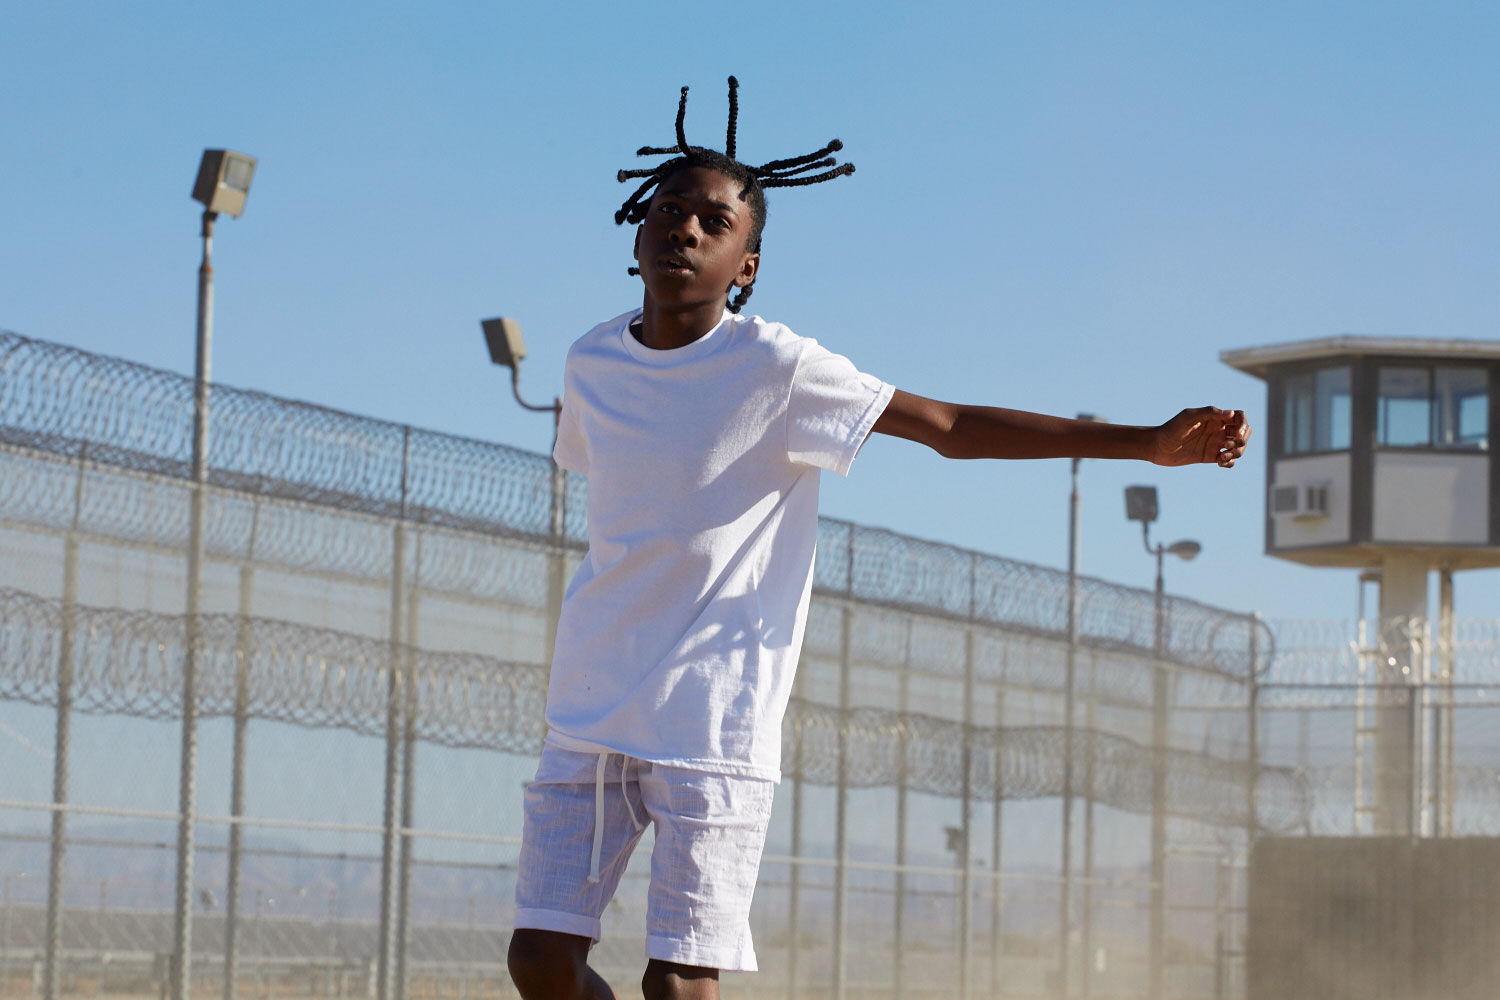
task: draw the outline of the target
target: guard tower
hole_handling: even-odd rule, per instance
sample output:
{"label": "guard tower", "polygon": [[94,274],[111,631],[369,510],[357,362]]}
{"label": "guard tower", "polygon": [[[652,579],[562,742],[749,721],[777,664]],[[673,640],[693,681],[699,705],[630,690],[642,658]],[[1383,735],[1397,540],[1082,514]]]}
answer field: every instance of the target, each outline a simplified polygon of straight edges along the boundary
{"label": "guard tower", "polygon": [[[1266,553],[1306,565],[1365,569],[1361,580],[1379,582],[1378,635],[1362,643],[1360,720],[1357,733],[1356,823],[1375,835],[1421,834],[1425,809],[1439,804],[1452,764],[1440,751],[1431,768],[1423,767],[1424,749],[1449,742],[1428,731],[1421,703],[1428,682],[1452,679],[1425,677],[1429,572],[1442,572],[1445,619],[1450,620],[1452,571],[1500,566],[1500,470],[1490,446],[1500,433],[1500,407],[1491,402],[1500,388],[1500,341],[1431,340],[1342,336],[1222,352],[1221,361],[1267,382],[1266,456],[1268,492],[1264,527]],[[1438,711],[1430,724],[1441,727],[1448,713]]]}

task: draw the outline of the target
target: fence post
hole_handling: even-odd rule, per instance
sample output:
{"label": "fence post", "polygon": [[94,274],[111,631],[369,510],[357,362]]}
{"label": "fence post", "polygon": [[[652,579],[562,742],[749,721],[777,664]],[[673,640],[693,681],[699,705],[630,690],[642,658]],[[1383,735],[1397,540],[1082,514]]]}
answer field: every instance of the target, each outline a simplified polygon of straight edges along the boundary
{"label": "fence post", "polygon": [[1260,686],[1259,655],[1259,634],[1262,622],[1258,612],[1251,615],[1250,643],[1248,745],[1247,806],[1247,854],[1258,832],[1258,789],[1259,767],[1258,721]]}
{"label": "fence post", "polygon": [[[1002,825],[1005,792],[1003,750],[997,747],[993,811],[992,850],[994,879],[992,888],[991,973],[991,996],[997,996],[1000,992],[1000,974],[1002,950],[1004,941],[1003,926]],[[996,727],[1003,740],[1006,693],[1003,684],[996,687]]]}
{"label": "fence post", "polygon": [[1225,939],[1227,934],[1227,912],[1226,897],[1228,893],[1227,863],[1224,855],[1216,857],[1216,877],[1215,882],[1216,894],[1214,944],[1214,1000],[1224,1000],[1227,986],[1227,952]]}
{"label": "fence post", "polygon": [[961,794],[960,841],[960,897],[958,901],[958,995],[961,1000],[967,1000],[970,994],[971,909],[972,883],[972,839],[973,815],[972,786],[973,722],[972,713],[974,666],[974,635],[972,625],[965,633],[964,707],[963,714],[963,747],[960,779],[962,783]]}
{"label": "fence post", "polygon": [[898,735],[899,753],[897,783],[896,837],[895,909],[893,916],[893,997],[902,997],[904,988],[904,943],[906,895],[906,866],[908,754],[908,740],[906,718],[909,707],[909,695],[911,664],[911,618],[906,620],[906,647],[903,667],[899,679],[899,708],[901,721]]}
{"label": "fence post", "polygon": [[1166,797],[1167,793],[1169,677],[1165,661],[1166,649],[1164,597],[1159,576],[1155,599],[1152,737],[1152,807],[1150,837],[1150,871],[1151,877],[1148,945],[1148,1000],[1162,1000],[1164,987],[1166,882]]}
{"label": "fence post", "polygon": [[[550,474],[549,485],[549,518],[547,568],[548,578],[546,601],[546,621],[544,625],[544,661],[547,666],[549,676],[555,650],[556,634],[567,584],[566,571],[566,505],[567,485],[566,472],[556,461],[549,449]],[[560,401],[554,407],[554,448],[556,439],[556,426],[561,414]]]}
{"label": "fence post", "polygon": [[412,578],[409,589],[406,629],[400,655],[404,675],[403,752],[401,771],[401,820],[396,939],[396,957],[394,994],[400,1000],[407,995],[409,982],[408,960],[409,956],[411,908],[411,880],[414,847],[410,830],[414,827],[414,782],[417,712],[419,695],[416,658],[417,633],[423,533],[418,529],[416,533]]}
{"label": "fence post", "polygon": [[243,830],[239,821],[244,814],[246,753],[249,703],[250,662],[252,654],[250,628],[252,606],[253,566],[260,504],[252,500],[252,523],[245,561],[240,568],[238,620],[236,647],[236,669],[230,811],[231,819],[228,835],[227,877],[225,907],[223,1000],[234,1000],[237,989],[238,961],[238,915],[240,891]]}
{"label": "fence post", "polygon": [[[787,1000],[798,1000],[800,934],[800,880],[802,845],[803,763],[806,717],[799,697],[796,712],[797,739],[794,750],[794,774],[791,831],[788,914]],[[795,683],[798,690],[802,687],[802,676],[800,669]]]}
{"label": "fence post", "polygon": [[1080,459],[1071,459],[1071,478],[1066,605],[1066,654],[1064,688],[1064,750],[1062,768],[1060,860],[1061,881],[1058,912],[1059,931],[1058,996],[1064,1000],[1070,996],[1070,935],[1072,919],[1073,887],[1072,859],[1075,735],[1075,711],[1077,676],[1077,654],[1080,634],[1078,607],[1079,588],[1078,584],[1079,484]]}
{"label": "fence post", "polygon": [[60,964],[65,864],[70,742],[77,604],[78,547],[87,449],[86,443],[80,450],[71,527],[65,541],[63,603],[60,640],[54,751],[53,804],[50,847],[48,901],[45,933],[44,1000],[57,1000],[60,993]]}
{"label": "fence post", "polygon": [[1454,670],[1456,659],[1456,632],[1453,601],[1454,597],[1453,569],[1440,570],[1439,598],[1438,672],[1439,706],[1435,713],[1437,723],[1434,734],[1434,758],[1436,762],[1435,788],[1438,801],[1434,821],[1436,835],[1446,837],[1454,836],[1455,774],[1455,708],[1453,694]]}
{"label": "fence post", "polygon": [[1428,660],[1425,639],[1428,624],[1424,619],[1420,623],[1420,636],[1415,618],[1408,633],[1406,658],[1409,668],[1404,693],[1406,697],[1406,731],[1408,735],[1409,782],[1406,798],[1407,817],[1406,830],[1408,836],[1414,839],[1426,835],[1427,782],[1429,771],[1426,755],[1426,712]]}
{"label": "fence post", "polygon": [[971,832],[972,826],[973,707],[975,670],[975,636],[974,623],[977,612],[976,591],[978,554],[970,555],[968,624],[965,631],[964,660],[963,733],[963,750],[961,760],[961,832],[960,897],[958,901],[959,965],[959,1000],[967,1000],[970,993],[970,961],[972,870]]}
{"label": "fence post", "polygon": [[395,963],[396,953],[395,888],[400,847],[398,829],[400,820],[398,782],[402,756],[403,690],[402,654],[404,613],[406,605],[405,590],[406,508],[410,429],[403,426],[402,460],[399,516],[393,532],[393,546],[387,670],[387,709],[381,886],[376,969],[376,1000],[395,1000]]}
{"label": "fence post", "polygon": [[849,526],[844,599],[841,606],[838,754],[838,779],[836,815],[836,859],[833,939],[834,943],[832,1000],[845,1000],[847,993],[846,954],[847,950],[848,834],[848,740],[849,736],[852,608],[852,565],[854,553],[854,527]]}
{"label": "fence post", "polygon": [[1085,727],[1088,748],[1084,764],[1083,876],[1084,880],[1079,918],[1081,963],[1080,974],[1080,995],[1086,999],[1092,994],[1092,979],[1095,959],[1092,931],[1094,908],[1095,853],[1094,848],[1095,820],[1095,761],[1098,749],[1096,680],[1097,662],[1091,654],[1090,661],[1088,696],[1085,707]]}

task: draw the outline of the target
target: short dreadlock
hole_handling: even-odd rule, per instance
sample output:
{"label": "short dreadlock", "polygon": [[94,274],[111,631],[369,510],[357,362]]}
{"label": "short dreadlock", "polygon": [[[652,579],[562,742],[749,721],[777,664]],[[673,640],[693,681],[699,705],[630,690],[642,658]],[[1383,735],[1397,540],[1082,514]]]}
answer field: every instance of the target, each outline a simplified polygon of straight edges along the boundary
{"label": "short dreadlock", "polygon": [[[688,86],[682,86],[675,125],[676,145],[669,147],[643,147],[636,152],[640,156],[667,155],[672,157],[653,168],[620,170],[616,176],[619,181],[644,178],[643,182],[614,215],[616,223],[638,224],[645,219],[653,193],[666,179],[683,169],[705,167],[725,174],[743,185],[740,196],[750,207],[751,223],[746,246],[747,252],[759,254],[766,213],[765,188],[813,185],[855,172],[852,163],[839,164],[832,154],[843,149],[843,144],[836,138],[817,151],[797,157],[771,161],[759,166],[750,166],[736,159],[737,101],[738,80],[732,75],[728,79],[729,116],[724,152],[688,144],[684,128]],[[728,308],[737,314],[753,292],[753,283],[741,289]],[[628,273],[639,274],[639,269],[632,267]]]}

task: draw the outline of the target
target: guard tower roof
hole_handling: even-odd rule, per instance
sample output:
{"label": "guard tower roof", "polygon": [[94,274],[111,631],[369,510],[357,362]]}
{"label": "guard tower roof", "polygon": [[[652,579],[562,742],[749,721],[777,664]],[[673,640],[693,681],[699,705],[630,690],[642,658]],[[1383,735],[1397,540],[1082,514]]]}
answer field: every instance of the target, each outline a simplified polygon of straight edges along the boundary
{"label": "guard tower roof", "polygon": [[1264,380],[1270,367],[1290,362],[1311,361],[1327,358],[1372,355],[1397,355],[1410,358],[1430,358],[1436,360],[1452,360],[1485,361],[1500,360],[1500,340],[1436,339],[1346,335],[1223,351],[1219,357],[1226,365]]}

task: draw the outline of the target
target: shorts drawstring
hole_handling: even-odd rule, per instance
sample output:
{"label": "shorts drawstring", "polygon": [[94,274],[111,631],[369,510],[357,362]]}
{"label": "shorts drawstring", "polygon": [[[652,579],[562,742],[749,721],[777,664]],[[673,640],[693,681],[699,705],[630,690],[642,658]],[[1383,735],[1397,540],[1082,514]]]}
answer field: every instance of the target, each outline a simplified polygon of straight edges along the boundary
{"label": "shorts drawstring", "polygon": [[587,878],[588,883],[599,882],[603,832],[604,777],[608,754],[600,753],[597,760],[595,790],[595,821],[589,874]]}
{"label": "shorts drawstring", "polygon": [[632,759],[622,755],[621,778],[621,792],[628,810],[632,824],[637,832],[644,830],[644,825],[638,818],[626,790],[626,763]]}
{"label": "shorts drawstring", "polygon": [[[599,753],[596,766],[594,831],[589,873],[587,883],[597,883],[600,879],[600,872],[604,826],[604,779],[609,752]],[[639,820],[627,791],[627,766],[631,758],[626,755],[621,754],[620,790],[625,802],[631,821],[636,831],[644,830],[644,825]]]}

